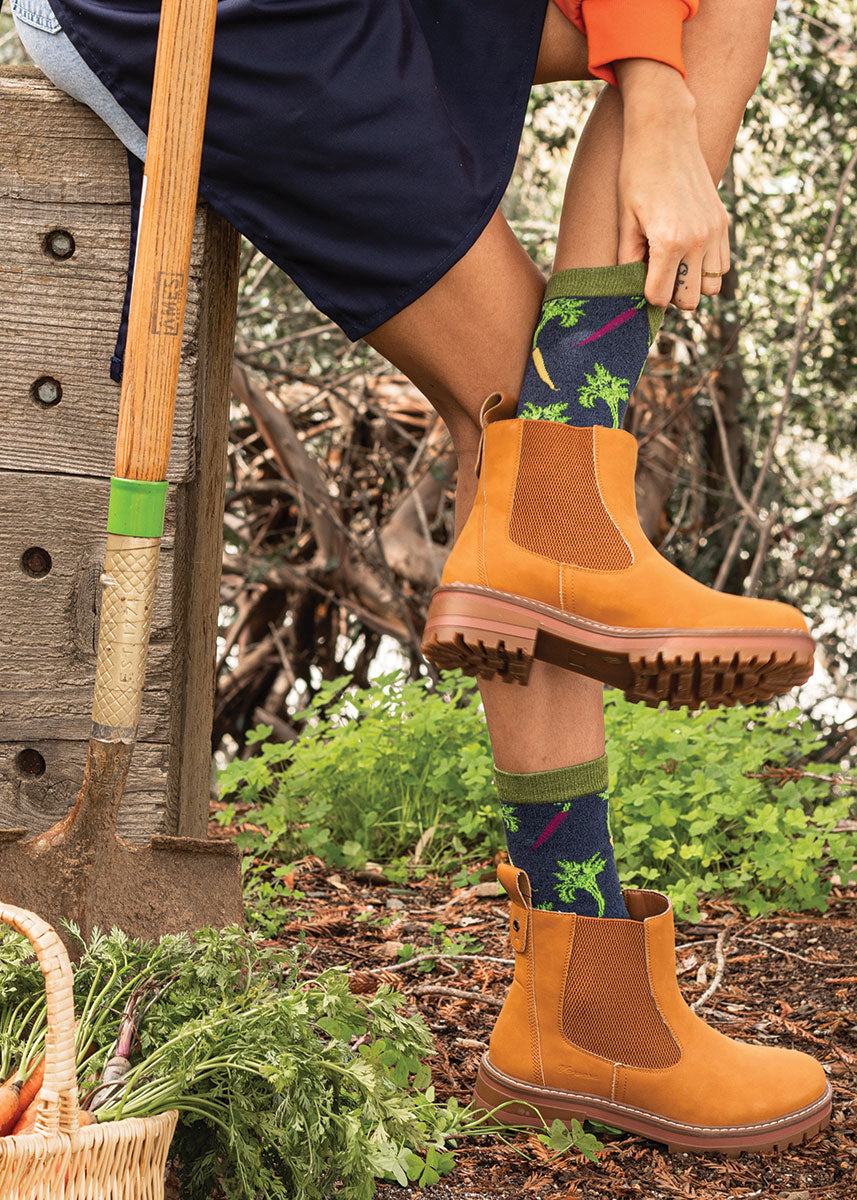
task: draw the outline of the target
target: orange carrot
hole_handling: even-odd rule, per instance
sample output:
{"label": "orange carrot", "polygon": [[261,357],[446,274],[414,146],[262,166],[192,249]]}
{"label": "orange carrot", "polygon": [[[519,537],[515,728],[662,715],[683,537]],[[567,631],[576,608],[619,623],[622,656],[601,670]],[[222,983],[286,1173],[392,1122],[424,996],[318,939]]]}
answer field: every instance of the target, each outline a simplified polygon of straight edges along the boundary
{"label": "orange carrot", "polygon": [[20,1090],[19,1113],[27,1108],[43,1084],[45,1064],[44,1052],[35,1063],[31,1062],[32,1072]]}
{"label": "orange carrot", "polygon": [[4,1135],[9,1132],[14,1125],[19,1108],[19,1099],[22,1087],[17,1071],[0,1089],[0,1135]]}
{"label": "orange carrot", "polygon": [[[41,1095],[39,1091],[25,1111],[20,1114],[17,1122],[12,1131],[13,1135],[28,1134],[33,1132]],[[79,1128],[96,1122],[93,1114],[85,1110],[79,1110]]]}
{"label": "orange carrot", "polygon": [[548,372],[543,356],[542,351],[538,348],[534,348],[532,352],[532,358],[538,374],[543,381],[553,390],[559,390],[553,382]]}
{"label": "orange carrot", "polygon": [[27,1107],[23,1110],[19,1110],[17,1120],[11,1131],[13,1135],[28,1133],[32,1132],[35,1124],[36,1114],[39,1106],[40,1092],[38,1092]]}

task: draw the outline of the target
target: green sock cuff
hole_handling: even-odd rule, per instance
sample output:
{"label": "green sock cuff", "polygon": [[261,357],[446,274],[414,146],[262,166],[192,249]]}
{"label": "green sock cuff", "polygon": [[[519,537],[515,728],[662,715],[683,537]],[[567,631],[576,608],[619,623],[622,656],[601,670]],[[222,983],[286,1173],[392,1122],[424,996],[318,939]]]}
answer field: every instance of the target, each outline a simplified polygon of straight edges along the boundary
{"label": "green sock cuff", "polygon": [[586,297],[639,296],[644,293],[647,266],[643,261],[610,266],[568,269],[554,273],[547,283],[545,300],[557,297]]}
{"label": "green sock cuff", "polygon": [[605,790],[609,782],[606,754],[594,760],[552,770],[521,774],[505,772],[495,767],[494,776],[500,803],[511,804],[562,803],[585,795],[596,794]]}
{"label": "green sock cuff", "polygon": [[[545,301],[558,297],[586,297],[639,296],[644,294],[648,265],[642,261],[603,267],[566,269],[555,273],[548,282],[544,297]],[[664,309],[647,303],[647,313],[650,331],[650,342],[654,341],[664,319]]]}
{"label": "green sock cuff", "polygon": [[661,307],[657,307],[647,303],[647,310],[650,332],[650,345],[653,343],[663,323],[665,313],[665,309]]}

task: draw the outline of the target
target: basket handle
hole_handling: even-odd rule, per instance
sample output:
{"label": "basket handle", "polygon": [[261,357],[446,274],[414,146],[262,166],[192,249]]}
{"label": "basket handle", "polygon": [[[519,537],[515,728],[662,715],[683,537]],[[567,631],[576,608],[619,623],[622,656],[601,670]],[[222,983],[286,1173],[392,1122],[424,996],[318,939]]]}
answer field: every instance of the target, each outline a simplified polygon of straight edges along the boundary
{"label": "basket handle", "polygon": [[44,1077],[34,1131],[45,1134],[72,1133],[79,1129],[78,1096],[75,1045],[75,1022],[72,971],[67,952],[56,931],[45,921],[32,912],[9,905],[0,904],[0,921],[27,937],[31,943],[44,976],[47,1002],[47,1026]]}

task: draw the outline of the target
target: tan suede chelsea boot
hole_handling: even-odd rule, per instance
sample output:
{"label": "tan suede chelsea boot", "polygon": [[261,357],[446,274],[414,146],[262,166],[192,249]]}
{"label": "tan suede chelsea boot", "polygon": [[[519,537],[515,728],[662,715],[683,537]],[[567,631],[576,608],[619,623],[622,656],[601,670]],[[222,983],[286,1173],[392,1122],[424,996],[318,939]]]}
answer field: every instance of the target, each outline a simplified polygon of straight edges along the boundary
{"label": "tan suede chelsea boot", "polygon": [[804,1053],[734,1041],[708,1026],[685,1003],[676,980],[673,912],[668,897],[654,891],[627,891],[623,894],[631,919],[594,918],[532,909],[528,875],[507,864],[497,872],[511,899],[511,939],[515,952],[514,979],[479,1070],[473,1102],[503,1123],[535,1126],[545,1122],[591,1119],[668,1144],[670,1150],[711,1152],[772,1151],[803,1142],[829,1123],[832,1091],[820,1064]]}
{"label": "tan suede chelsea boot", "polygon": [[437,666],[526,684],[533,659],[549,662],[620,688],[628,698],[655,706],[665,699],[671,707],[745,703],[767,699],[809,679],[813,666],[813,642],[801,613],[786,604],[716,592],[685,575],[656,552],[639,525],[635,496],[636,441],[627,431],[600,427],[578,428],[550,421],[515,418],[516,399],[496,394],[483,406],[478,494],[471,513],[447,561],[440,586],[432,597],[423,643],[424,655]]}

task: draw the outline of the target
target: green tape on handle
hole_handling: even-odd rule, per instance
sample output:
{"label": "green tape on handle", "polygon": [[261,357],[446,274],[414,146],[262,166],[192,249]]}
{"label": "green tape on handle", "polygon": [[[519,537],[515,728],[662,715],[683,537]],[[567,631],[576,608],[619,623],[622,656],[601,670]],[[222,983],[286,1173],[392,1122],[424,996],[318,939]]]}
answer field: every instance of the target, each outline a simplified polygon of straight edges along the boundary
{"label": "green tape on handle", "polygon": [[124,536],[159,538],[163,535],[167,490],[167,481],[145,481],[111,477],[111,485],[108,518],[108,532]]}

